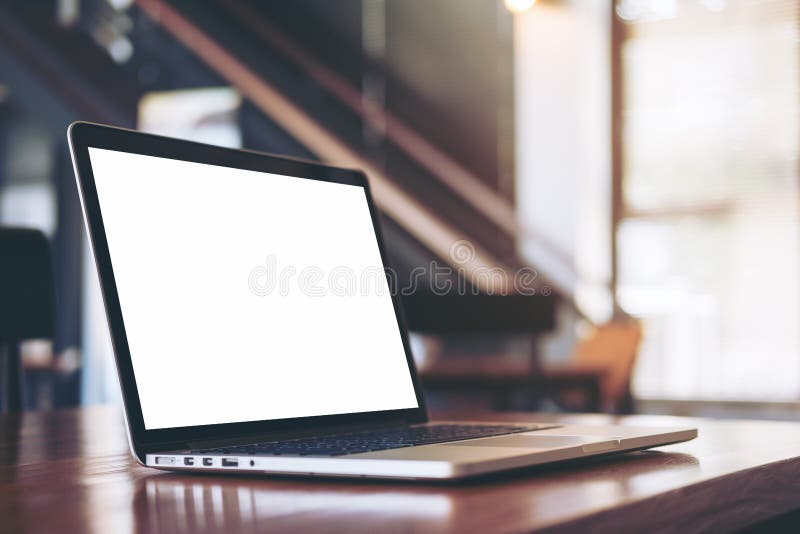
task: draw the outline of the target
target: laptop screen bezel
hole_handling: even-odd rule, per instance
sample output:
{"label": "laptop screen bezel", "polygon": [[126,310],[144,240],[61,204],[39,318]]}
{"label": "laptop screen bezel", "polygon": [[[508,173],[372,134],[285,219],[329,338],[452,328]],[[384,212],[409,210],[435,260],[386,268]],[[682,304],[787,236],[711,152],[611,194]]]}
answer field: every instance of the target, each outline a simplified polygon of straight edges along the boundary
{"label": "laptop screen bezel", "polygon": [[[144,421],[121,308],[88,149],[95,148],[296,177],[313,180],[358,186],[364,188],[384,269],[389,266],[376,210],[365,174],[357,170],[341,168],[251,151],[225,148],[84,122],[76,122],[69,126],[68,137],[85,221],[97,269],[117,367],[131,444],[136,451],[147,451],[199,441],[212,441],[308,431],[317,428],[328,428],[426,422],[427,415],[419,379],[410,348],[399,296],[395,291],[390,292],[417,401],[418,408],[281,419],[157,429],[146,429]],[[387,280],[391,288],[392,281],[387,272]]]}

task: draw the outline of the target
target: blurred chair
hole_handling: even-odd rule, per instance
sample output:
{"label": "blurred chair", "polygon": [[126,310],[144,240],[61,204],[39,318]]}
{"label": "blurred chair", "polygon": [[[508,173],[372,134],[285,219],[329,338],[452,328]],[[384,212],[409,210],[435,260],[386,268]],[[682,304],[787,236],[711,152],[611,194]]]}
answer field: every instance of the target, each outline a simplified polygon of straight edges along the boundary
{"label": "blurred chair", "polygon": [[532,295],[444,294],[417,293],[401,297],[409,330],[423,334],[490,335],[515,335],[536,336],[552,331],[555,327],[555,314],[556,296]]}
{"label": "blurred chair", "polygon": [[[641,323],[631,319],[613,321],[606,324],[594,326],[578,341],[572,354],[564,363],[544,365],[534,350],[529,360],[508,361],[490,355],[479,358],[443,358],[420,370],[425,385],[437,389],[465,393],[492,391],[495,397],[495,408],[503,410],[512,407],[510,400],[517,392],[526,392],[528,409],[541,409],[542,402],[549,399],[566,411],[589,412],[630,413],[634,410],[630,387],[632,374],[642,336]],[[527,320],[529,329],[542,322],[543,316],[530,315],[531,309],[528,315],[522,314],[508,323],[516,326],[511,332],[518,332]],[[503,319],[493,314],[497,311],[490,308],[489,318],[485,317],[492,333],[503,334]],[[471,327],[479,326],[481,319],[476,316]],[[522,311],[511,306],[512,313]],[[442,319],[449,324],[453,319]],[[414,324],[414,319],[410,318],[409,323]],[[540,313],[548,308],[539,308]],[[435,317],[436,313],[426,314]]]}
{"label": "blurred chair", "polygon": [[[403,305],[409,329],[415,333],[465,338],[470,343],[488,337],[528,339],[527,357],[510,359],[504,353],[470,354],[445,353],[427,362],[419,369],[423,383],[430,391],[463,397],[476,397],[488,393],[493,400],[493,408],[500,410],[513,408],[517,398],[522,397],[525,406],[534,408],[547,393],[541,382],[538,346],[539,336],[553,331],[556,323],[556,296],[530,295],[449,294],[439,295],[422,293],[403,297]],[[595,373],[583,379],[596,391],[597,377]]]}
{"label": "blurred chair", "polygon": [[599,389],[599,408],[603,411],[611,413],[630,413],[634,410],[630,386],[634,367],[642,337],[641,323],[633,319],[617,320],[603,325],[594,326],[577,344],[571,359],[562,366],[548,366],[541,372],[550,383],[549,388],[554,399],[565,408],[583,411],[592,404],[591,400],[581,399],[581,392],[575,390],[570,377],[595,371],[600,376]]}
{"label": "blurred chair", "polygon": [[4,347],[4,357],[0,364],[0,384],[3,404],[8,411],[20,411],[23,407],[23,387],[20,342],[27,339],[53,338],[54,292],[52,265],[49,244],[44,234],[38,230],[18,228],[0,227],[0,347]]}

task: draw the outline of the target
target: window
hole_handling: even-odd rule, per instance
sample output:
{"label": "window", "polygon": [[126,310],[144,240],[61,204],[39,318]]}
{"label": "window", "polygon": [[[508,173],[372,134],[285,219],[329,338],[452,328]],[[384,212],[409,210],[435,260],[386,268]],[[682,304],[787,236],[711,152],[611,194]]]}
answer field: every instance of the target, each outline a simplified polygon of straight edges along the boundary
{"label": "window", "polygon": [[621,57],[622,197],[620,220],[616,228],[618,243],[618,297],[621,307],[644,320],[647,333],[633,387],[639,396],[666,398],[725,398],[747,400],[800,398],[800,193],[798,186],[800,43],[797,2],[780,0],[621,0],[616,3],[617,22],[624,36],[619,52]]}

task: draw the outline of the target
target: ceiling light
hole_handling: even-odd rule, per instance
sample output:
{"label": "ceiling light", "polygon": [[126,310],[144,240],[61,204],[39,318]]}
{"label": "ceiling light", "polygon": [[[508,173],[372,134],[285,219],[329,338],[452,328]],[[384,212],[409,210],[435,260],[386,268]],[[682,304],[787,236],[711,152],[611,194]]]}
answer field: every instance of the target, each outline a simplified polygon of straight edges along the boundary
{"label": "ceiling light", "polygon": [[521,13],[531,8],[536,2],[536,0],[504,0],[505,7],[512,13]]}

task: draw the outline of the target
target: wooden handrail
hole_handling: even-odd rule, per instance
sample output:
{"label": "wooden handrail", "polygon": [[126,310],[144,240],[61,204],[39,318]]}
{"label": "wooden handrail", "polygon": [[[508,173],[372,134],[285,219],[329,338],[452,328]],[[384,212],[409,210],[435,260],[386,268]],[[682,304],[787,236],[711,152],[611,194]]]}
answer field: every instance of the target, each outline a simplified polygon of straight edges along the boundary
{"label": "wooden handrail", "polygon": [[496,292],[497,288],[492,285],[492,278],[484,275],[487,269],[499,269],[512,276],[509,268],[486,251],[472,244],[468,255],[452,258],[453,244],[468,241],[468,237],[442,220],[398,187],[378,168],[348,147],[251,69],[222,47],[212,38],[163,0],[136,0],[136,4],[150,18],[195,54],[220,76],[237,89],[258,108],[307,148],[323,160],[339,165],[360,168],[368,175],[377,203],[397,224],[449,265],[462,271],[471,282],[486,292]]}
{"label": "wooden handrail", "polygon": [[361,92],[345,79],[313,57],[267,18],[240,0],[222,0],[223,4],[254,34],[278,50],[293,63],[301,68],[305,75],[314,80],[364,121],[384,130],[387,138],[473,208],[512,237],[524,240],[534,240],[538,246],[545,250],[575,276],[574,261],[570,254],[544,235],[520,221],[511,203],[416,131],[389,110],[366,108]]}

